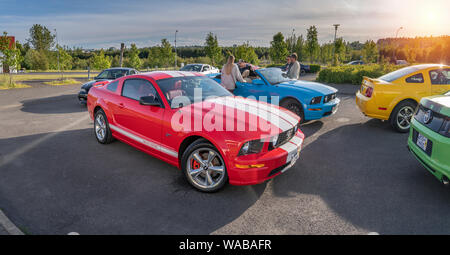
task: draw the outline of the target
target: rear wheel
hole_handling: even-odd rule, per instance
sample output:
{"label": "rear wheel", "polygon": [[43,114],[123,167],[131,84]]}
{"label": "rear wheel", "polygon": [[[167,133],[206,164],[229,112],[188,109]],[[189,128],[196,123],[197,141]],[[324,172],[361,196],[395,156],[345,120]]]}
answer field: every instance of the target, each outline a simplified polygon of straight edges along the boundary
{"label": "rear wheel", "polygon": [[191,144],[185,151],[181,160],[182,168],[185,177],[190,184],[197,189],[203,192],[215,192],[221,189],[225,185],[228,180],[228,177],[224,160],[216,148],[210,143],[203,139],[200,139]]}
{"label": "rear wheel", "polygon": [[108,144],[112,142],[113,140],[109,126],[106,116],[103,110],[99,109],[95,114],[94,121],[94,129],[96,138],[99,143],[104,144]]}
{"label": "rear wheel", "polygon": [[417,105],[415,102],[409,101],[403,101],[398,104],[394,109],[390,118],[390,122],[394,129],[395,129],[399,132],[404,133],[408,132],[410,128],[410,123],[415,111],[415,109]]}
{"label": "rear wheel", "polygon": [[280,106],[289,110],[297,115],[301,118],[301,123],[303,123],[305,122],[304,117],[304,113],[303,108],[300,103],[297,100],[290,98],[287,99],[282,101],[280,105]]}

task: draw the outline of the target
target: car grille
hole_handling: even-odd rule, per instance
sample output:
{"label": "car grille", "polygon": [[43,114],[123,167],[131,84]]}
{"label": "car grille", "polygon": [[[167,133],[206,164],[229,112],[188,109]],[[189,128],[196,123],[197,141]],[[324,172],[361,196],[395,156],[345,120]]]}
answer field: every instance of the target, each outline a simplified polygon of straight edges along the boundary
{"label": "car grille", "polygon": [[327,103],[335,99],[336,97],[336,93],[331,94],[327,95],[324,97],[324,103]]}
{"label": "car grille", "polygon": [[296,128],[292,128],[279,134],[277,142],[274,147],[275,148],[277,148],[283,145],[288,142],[288,141],[292,139],[292,138],[295,134],[295,132]]}

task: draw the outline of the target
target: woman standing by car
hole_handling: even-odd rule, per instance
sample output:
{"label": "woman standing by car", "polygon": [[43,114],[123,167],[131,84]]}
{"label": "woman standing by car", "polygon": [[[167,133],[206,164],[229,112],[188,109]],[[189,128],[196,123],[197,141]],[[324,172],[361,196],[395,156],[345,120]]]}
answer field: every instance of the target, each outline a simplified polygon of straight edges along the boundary
{"label": "woman standing by car", "polygon": [[221,85],[225,88],[231,92],[233,92],[236,87],[236,82],[238,81],[244,83],[245,81],[242,76],[237,65],[234,63],[235,59],[235,57],[231,55],[230,55],[227,62],[223,67],[221,71]]}

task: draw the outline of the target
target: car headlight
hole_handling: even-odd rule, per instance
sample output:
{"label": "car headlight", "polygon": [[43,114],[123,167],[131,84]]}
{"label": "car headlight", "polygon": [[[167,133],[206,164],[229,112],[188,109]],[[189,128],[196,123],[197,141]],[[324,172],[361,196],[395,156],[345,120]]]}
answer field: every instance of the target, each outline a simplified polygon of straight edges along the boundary
{"label": "car headlight", "polygon": [[439,131],[440,134],[442,135],[450,138],[450,117],[446,117]]}
{"label": "car headlight", "polygon": [[264,144],[264,142],[259,139],[258,140],[254,140],[246,142],[241,148],[238,155],[239,156],[252,154],[256,154],[261,152]]}
{"label": "car headlight", "polygon": [[322,96],[317,96],[319,97],[315,97],[311,100],[310,104],[312,105],[315,104],[319,104],[321,102]]}

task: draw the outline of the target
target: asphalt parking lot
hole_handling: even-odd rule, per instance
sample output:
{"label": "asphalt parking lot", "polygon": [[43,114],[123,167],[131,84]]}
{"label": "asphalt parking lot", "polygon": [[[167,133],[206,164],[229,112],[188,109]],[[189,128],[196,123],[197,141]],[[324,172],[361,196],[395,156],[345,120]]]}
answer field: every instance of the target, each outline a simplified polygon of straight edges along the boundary
{"label": "asphalt parking lot", "polygon": [[302,128],[307,137],[299,160],[293,168],[269,182],[253,186],[228,186],[216,194],[206,194],[195,191],[184,180],[178,169],[118,141],[104,147],[97,143],[93,133],[93,124],[87,115],[86,108],[77,103],[78,85],[56,87],[44,86],[22,89],[0,91],[0,208],[26,234],[66,234],[73,231],[82,234],[366,234],[373,231],[382,234],[450,234],[450,189],[442,185],[417,162],[406,149],[407,135],[394,132],[387,123],[364,117],[356,107],[352,93],[338,94],[342,101],[338,112],[329,118],[305,124]]}

